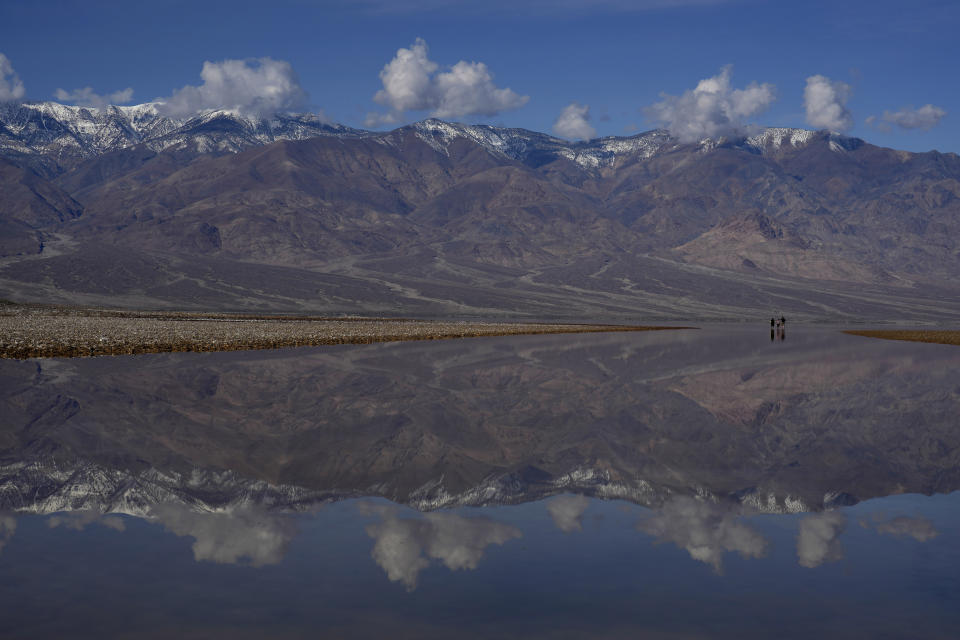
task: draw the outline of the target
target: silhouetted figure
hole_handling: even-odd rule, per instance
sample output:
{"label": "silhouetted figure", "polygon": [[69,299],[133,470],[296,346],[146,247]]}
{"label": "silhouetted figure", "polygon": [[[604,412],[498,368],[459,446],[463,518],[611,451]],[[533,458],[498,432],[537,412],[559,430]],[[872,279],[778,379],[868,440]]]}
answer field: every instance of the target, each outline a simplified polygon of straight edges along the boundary
{"label": "silhouetted figure", "polygon": [[785,326],[786,320],[784,316],[781,316],[780,322],[781,326],[785,329]]}
{"label": "silhouetted figure", "polygon": [[770,321],[771,330],[772,329],[774,329],[776,324],[776,322],[775,318],[772,317]]}

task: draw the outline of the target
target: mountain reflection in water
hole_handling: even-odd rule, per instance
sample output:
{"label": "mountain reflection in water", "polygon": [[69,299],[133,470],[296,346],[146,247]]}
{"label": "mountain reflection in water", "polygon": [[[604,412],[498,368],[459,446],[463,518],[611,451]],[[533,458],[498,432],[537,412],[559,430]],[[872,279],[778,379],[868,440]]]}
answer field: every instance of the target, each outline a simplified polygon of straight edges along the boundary
{"label": "mountain reflection in water", "polygon": [[[607,611],[607,636],[738,636],[743,621],[715,629],[722,608],[750,597],[790,619],[776,593],[826,615],[850,598],[876,597],[878,611],[900,611],[905,625],[923,610],[930,638],[960,621],[944,603],[959,594],[956,496],[922,497],[953,492],[960,481],[959,348],[855,338],[828,328],[792,327],[790,341],[770,342],[764,328],[710,327],[697,331],[577,336],[540,336],[246,352],[0,362],[0,573],[8,576],[0,635],[39,637],[60,632],[56,622],[26,619],[51,593],[37,576],[56,576],[62,606],[96,625],[104,622],[84,609],[84,559],[107,541],[116,552],[105,567],[148,549],[159,558],[140,567],[164,584],[172,570],[217,589],[222,606],[249,608],[247,624],[271,635],[297,637],[298,624],[325,611],[324,629],[373,636],[406,615],[411,635],[444,636],[453,622],[416,617],[420,593],[469,617],[473,607],[496,606],[496,619],[520,616],[517,602],[499,600],[494,593],[536,593],[566,608],[547,624],[542,606],[510,632],[477,625],[475,636],[537,634],[562,628],[572,637],[593,634],[586,602]],[[224,571],[230,566],[256,573],[304,619],[289,629],[258,617],[273,599],[256,605]],[[160,598],[149,622],[161,636],[176,600],[141,585],[119,599]],[[789,634],[766,614],[758,614],[746,635],[776,634],[793,637],[829,629],[798,620]],[[627,606],[639,587],[629,565],[661,582],[664,593]],[[670,602],[695,597],[706,603],[699,622],[670,617]],[[300,611],[291,590],[316,591],[330,602]],[[383,599],[375,619],[351,617],[370,592]],[[877,571],[907,584],[894,594],[874,594]],[[819,580],[850,581],[842,595]],[[209,635],[233,634],[219,617]],[[933,586],[916,586],[919,570]]]}

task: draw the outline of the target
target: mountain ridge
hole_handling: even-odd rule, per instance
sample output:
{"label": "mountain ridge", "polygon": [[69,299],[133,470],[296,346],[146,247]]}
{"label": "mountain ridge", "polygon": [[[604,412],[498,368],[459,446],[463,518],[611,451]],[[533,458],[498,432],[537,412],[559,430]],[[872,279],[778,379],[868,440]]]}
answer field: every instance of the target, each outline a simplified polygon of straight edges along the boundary
{"label": "mountain ridge", "polygon": [[[72,148],[83,158],[144,144],[153,151],[160,151],[183,144],[183,138],[219,130],[227,140],[212,144],[204,139],[201,152],[236,152],[252,146],[283,140],[299,140],[322,135],[385,138],[398,131],[411,130],[439,150],[454,137],[467,137],[491,150],[513,159],[526,159],[529,153],[550,151],[568,158],[585,167],[597,168],[608,165],[619,155],[641,152],[642,157],[649,157],[672,140],[668,131],[656,129],[629,136],[606,136],[584,141],[572,141],[527,129],[498,127],[484,124],[472,125],[429,118],[385,132],[356,129],[330,122],[321,116],[308,113],[278,113],[268,117],[251,117],[231,110],[210,109],[188,118],[167,117],[162,114],[163,102],[151,102],[128,106],[84,107],[45,101],[0,104],[0,154],[41,155]],[[763,151],[768,146],[778,150],[785,140],[795,147],[805,144],[820,132],[798,128],[762,127],[736,137],[707,138],[696,144],[708,148],[733,143]],[[835,134],[827,134],[838,149],[864,141]]]}
{"label": "mountain ridge", "polygon": [[[768,127],[735,137],[680,144],[662,130],[574,143],[533,131],[427,120],[384,132],[363,131],[290,115],[268,121],[215,110],[185,121],[163,120],[155,105],[104,109],[43,107],[78,120],[57,126],[36,116],[44,109],[7,106],[23,118],[0,130],[0,156],[22,173],[6,170],[8,183],[43,185],[0,202],[2,223],[17,232],[0,240],[0,295],[22,300],[216,309],[286,309],[299,311],[483,316],[491,313],[543,318],[571,318],[610,314],[648,317],[713,317],[781,308],[806,317],[918,318],[960,317],[960,298],[953,283],[960,270],[960,158],[954,154],[901,152],[824,131]],[[285,274],[280,288],[265,284],[281,267],[310,285],[302,287]],[[123,285],[102,281],[122,261]],[[342,287],[367,292],[352,298]],[[53,210],[41,220],[29,212]]]}

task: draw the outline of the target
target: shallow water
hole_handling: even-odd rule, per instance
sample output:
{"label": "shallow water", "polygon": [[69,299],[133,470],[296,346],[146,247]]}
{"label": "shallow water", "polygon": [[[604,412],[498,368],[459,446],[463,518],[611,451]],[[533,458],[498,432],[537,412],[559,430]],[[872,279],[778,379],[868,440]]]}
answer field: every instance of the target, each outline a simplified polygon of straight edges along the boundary
{"label": "shallow water", "polygon": [[245,352],[0,362],[0,636],[7,637],[384,637],[953,637],[960,626],[960,492],[960,348],[857,338],[828,327],[790,327],[785,340],[771,340],[766,328],[714,326],[697,331],[494,338]]}

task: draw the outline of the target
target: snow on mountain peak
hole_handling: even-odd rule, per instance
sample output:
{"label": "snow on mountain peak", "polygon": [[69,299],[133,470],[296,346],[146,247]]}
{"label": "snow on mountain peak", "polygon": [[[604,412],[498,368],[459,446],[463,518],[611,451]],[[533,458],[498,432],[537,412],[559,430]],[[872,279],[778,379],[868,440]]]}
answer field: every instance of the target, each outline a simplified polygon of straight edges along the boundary
{"label": "snow on mountain peak", "polygon": [[[162,102],[153,102],[128,106],[109,106],[102,109],[65,105],[54,102],[0,104],[0,154],[32,158],[47,170],[58,172],[80,159],[141,144],[155,151],[177,148],[201,152],[235,152],[280,140],[298,140],[321,136],[369,137],[384,144],[395,144],[411,133],[442,154],[449,154],[450,143],[459,138],[470,140],[496,155],[536,166],[564,158],[590,171],[602,170],[626,159],[645,160],[664,150],[676,147],[679,143],[665,130],[654,130],[628,137],[606,137],[580,142],[573,142],[530,130],[448,122],[432,118],[389,132],[382,133],[359,130],[327,122],[317,114],[275,114],[269,118],[260,118],[224,109],[208,110],[189,118],[171,118],[163,115]],[[700,151],[707,152],[730,142],[763,153],[806,146],[815,136],[826,135],[831,149],[840,152],[854,149],[863,142],[857,139],[796,128],[768,128],[737,142],[722,138],[702,140],[699,145]]]}
{"label": "snow on mountain peak", "polygon": [[550,135],[523,129],[494,127],[487,125],[467,125],[434,119],[428,119],[409,126],[419,138],[441,153],[447,154],[451,142],[458,137],[469,139],[497,155],[521,161],[528,161],[535,156],[552,157],[563,157],[587,169],[597,169],[614,165],[617,159],[626,156],[636,156],[643,159],[649,158],[670,142],[669,134],[661,129],[629,137],[605,137],[582,142],[571,142]]}
{"label": "snow on mountain peak", "polygon": [[745,142],[746,145],[762,151],[770,147],[774,149],[780,149],[785,142],[790,144],[793,147],[798,147],[806,145],[814,136],[816,132],[810,130],[794,128],[788,128],[772,127],[766,129],[755,135],[748,137]]}

